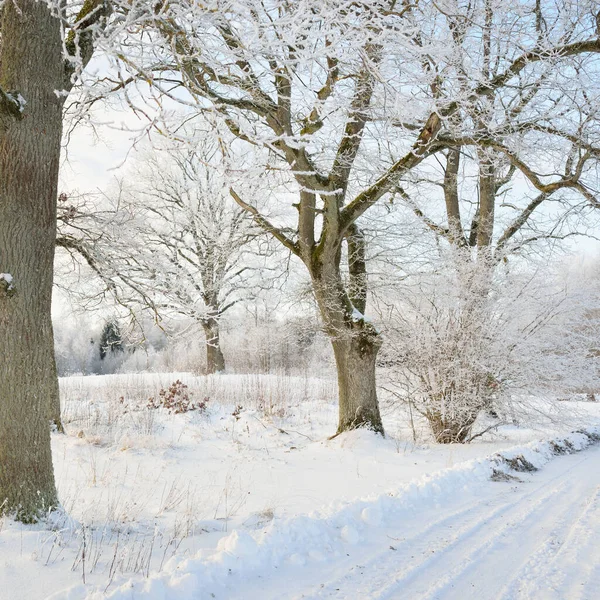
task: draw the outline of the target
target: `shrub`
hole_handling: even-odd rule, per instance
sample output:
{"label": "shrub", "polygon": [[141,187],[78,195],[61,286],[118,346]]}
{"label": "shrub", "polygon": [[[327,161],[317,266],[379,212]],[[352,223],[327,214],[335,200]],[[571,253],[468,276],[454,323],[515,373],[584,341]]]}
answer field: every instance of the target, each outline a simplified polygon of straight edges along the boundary
{"label": "shrub", "polygon": [[170,413],[179,414],[193,411],[206,412],[209,398],[205,397],[201,402],[194,402],[192,398],[193,394],[188,390],[188,386],[179,380],[175,380],[168,388],[161,388],[157,398],[153,397],[148,398],[147,408],[152,409],[165,408]]}

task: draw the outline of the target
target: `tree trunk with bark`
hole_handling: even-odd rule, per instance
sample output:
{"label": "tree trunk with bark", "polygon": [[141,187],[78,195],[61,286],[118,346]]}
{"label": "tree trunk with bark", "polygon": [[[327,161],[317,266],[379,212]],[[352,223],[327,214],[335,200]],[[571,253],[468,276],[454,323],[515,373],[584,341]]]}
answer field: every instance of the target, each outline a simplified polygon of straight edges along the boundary
{"label": "tree trunk with bark", "polygon": [[[336,259],[324,257],[325,262],[313,274],[313,284],[318,305],[334,351],[338,380],[339,406],[339,418],[337,434],[358,428],[367,428],[384,435],[376,391],[376,358],[381,345],[381,337],[375,328],[352,303],[344,286]],[[363,299],[367,296],[361,293],[357,295]],[[361,307],[364,311],[365,304],[361,302]]]}
{"label": "tree trunk with bark", "polygon": [[377,354],[381,345],[379,337],[365,331],[361,331],[346,339],[333,338],[332,343],[336,362],[339,392],[339,420],[337,433],[363,427],[370,429],[378,433],[384,434],[377,398],[375,368]]}
{"label": "tree trunk with bark", "polygon": [[10,274],[12,280],[0,288],[0,512],[13,513],[22,521],[33,521],[57,504],[50,443],[49,416],[58,420],[58,385],[54,355],[51,306],[56,225],[56,201],[62,127],[62,102],[56,93],[64,81],[64,67],[60,25],[45,3],[33,0],[5,3],[2,13],[2,37],[0,49],[0,89],[17,98],[16,90],[25,101],[22,114],[12,116],[5,111],[0,112],[0,272]]}
{"label": "tree trunk with bark", "polygon": [[218,319],[211,317],[202,322],[203,327],[206,339],[206,370],[207,374],[211,374],[224,372],[225,368],[225,360],[220,345],[220,336]]}

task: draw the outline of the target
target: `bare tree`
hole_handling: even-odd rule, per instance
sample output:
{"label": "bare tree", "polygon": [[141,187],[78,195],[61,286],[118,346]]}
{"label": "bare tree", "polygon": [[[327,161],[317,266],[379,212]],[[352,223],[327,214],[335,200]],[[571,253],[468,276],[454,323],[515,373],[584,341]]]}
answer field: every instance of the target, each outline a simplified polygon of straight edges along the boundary
{"label": "bare tree", "polygon": [[[437,138],[446,148],[427,172],[417,170],[405,186],[398,188],[398,195],[430,231],[453,247],[472,249],[464,256],[487,261],[491,268],[507,256],[543,239],[555,240],[582,233],[582,229],[565,226],[583,212],[588,214],[598,209],[598,162],[600,151],[598,99],[600,88],[592,76],[599,44],[597,26],[592,5],[584,5],[566,14],[538,1],[526,11],[527,19],[521,24],[516,15],[502,15],[498,12],[511,6],[484,0],[465,6],[462,13],[460,3],[450,5],[443,13],[451,42],[451,53],[441,61],[429,55],[422,65],[424,73],[435,72],[436,77],[430,91],[431,97],[442,101],[447,87],[453,86],[462,103],[447,119]],[[507,55],[515,52],[509,33],[516,28],[521,35],[527,30],[531,38],[531,50],[514,59],[507,71],[504,65]],[[481,82],[479,93],[473,93],[473,82]],[[450,66],[454,72],[447,76]]]}
{"label": "bare tree", "polygon": [[[219,323],[225,313],[241,301],[247,300],[261,287],[265,288],[272,278],[264,264],[265,257],[270,254],[263,232],[244,211],[232,201],[225,181],[219,171],[220,151],[216,144],[192,150],[178,144],[145,153],[121,184],[117,200],[103,210],[93,208],[91,201],[78,207],[67,201],[61,211],[58,244],[83,256],[108,285],[118,302],[129,307],[150,309],[156,318],[171,317],[188,318],[202,327],[206,340],[206,369],[209,374],[225,371],[225,361],[220,342]],[[100,198],[100,204],[106,204],[106,198]]]}
{"label": "bare tree", "polygon": [[[437,162],[419,165],[397,189],[396,198],[436,240],[425,252],[432,258],[428,278],[435,276],[446,291],[442,296],[430,289],[430,303],[404,306],[407,312],[399,328],[391,327],[392,343],[397,346],[410,346],[407,334],[417,335],[416,323],[439,336],[439,352],[427,362],[413,346],[402,364],[411,366],[413,393],[424,394],[423,385],[429,378],[429,407],[425,413],[438,441],[463,441],[469,437],[472,423],[497,392],[495,373],[514,353],[516,335],[507,337],[504,307],[507,297],[497,292],[497,266],[532,251],[549,255],[554,245],[570,236],[586,234],[597,220],[600,141],[598,134],[598,86],[591,77],[595,62],[594,52],[577,54],[586,43],[574,40],[587,30],[591,36],[597,35],[592,5],[570,13],[568,26],[551,6],[538,3],[531,7],[530,22],[518,23],[515,15],[499,15],[502,4],[487,2],[448,5],[443,15],[449,31],[449,56],[428,55],[421,65],[422,73],[436,73],[429,95],[441,101],[451,85],[463,100],[459,108],[448,117],[437,139],[448,147],[437,154]],[[512,45],[508,31],[531,30],[533,49],[510,65],[519,74],[509,87],[503,62]],[[482,95],[473,94],[473,82],[490,82]],[[557,62],[577,80],[568,82],[556,67]],[[473,348],[479,344],[479,353],[465,352],[463,346]],[[496,355],[496,368],[490,368],[492,354]],[[439,275],[450,268],[446,282]],[[551,308],[545,304],[539,315]]]}

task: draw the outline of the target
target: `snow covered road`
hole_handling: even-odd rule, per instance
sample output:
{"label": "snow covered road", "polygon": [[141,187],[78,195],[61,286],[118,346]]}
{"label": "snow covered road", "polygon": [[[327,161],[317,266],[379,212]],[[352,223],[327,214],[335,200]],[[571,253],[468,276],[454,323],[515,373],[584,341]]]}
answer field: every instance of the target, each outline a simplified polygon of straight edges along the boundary
{"label": "snow covered road", "polygon": [[[109,587],[79,584],[51,596],[52,600],[268,600],[330,599],[337,600],[594,600],[600,598],[600,544],[600,428],[595,428],[513,447],[483,458],[472,459],[394,486],[391,478],[389,492],[332,504],[310,514],[271,519],[268,525],[240,527],[219,538],[216,545],[166,561],[163,569],[130,578],[120,577]],[[376,439],[368,431],[351,435]]]}
{"label": "snow covered road", "polygon": [[398,523],[398,529],[372,530],[373,535],[350,551],[345,560],[322,564],[323,568],[285,569],[275,578],[267,577],[230,593],[230,598],[300,598],[425,600],[503,599],[558,600],[595,600],[600,598],[600,448],[594,447],[582,453],[559,457],[537,473],[520,475],[520,481],[486,484],[477,498],[462,502],[458,499],[433,511],[430,520]]}

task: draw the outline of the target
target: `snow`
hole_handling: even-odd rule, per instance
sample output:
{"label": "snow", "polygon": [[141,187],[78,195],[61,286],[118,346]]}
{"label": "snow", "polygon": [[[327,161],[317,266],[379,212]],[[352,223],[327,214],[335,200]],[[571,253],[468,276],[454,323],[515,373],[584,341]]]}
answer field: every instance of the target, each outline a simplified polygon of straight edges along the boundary
{"label": "snow", "polygon": [[10,101],[16,105],[20,113],[23,113],[27,104],[27,102],[23,96],[18,92],[14,93],[7,92],[6,96]]}
{"label": "snow", "polygon": [[365,319],[365,318],[364,314],[360,312],[357,308],[353,306],[352,317],[353,322],[358,322]]}
{"label": "snow", "polygon": [[[327,516],[296,517],[285,521],[273,523],[262,531],[253,533],[236,530],[219,541],[215,553],[199,553],[193,558],[170,562],[162,575],[157,573],[148,580],[129,580],[107,596],[115,600],[133,597],[153,599],[160,597],[176,599],[245,597],[238,593],[243,583],[251,580],[267,580],[273,570],[310,564],[313,570],[322,570],[321,563],[331,564],[348,555],[348,551],[372,537],[374,528],[390,529],[406,519],[411,512],[420,516],[447,504],[462,494],[473,496],[474,490],[488,486],[492,468],[507,468],[499,454],[486,459],[478,459],[422,478],[383,495],[350,503],[342,509]],[[555,456],[548,441],[511,449],[507,454],[507,459],[523,454],[539,468]],[[566,438],[575,448],[582,449],[590,444],[590,438],[582,434],[573,434]],[[89,599],[104,597],[97,593],[91,593]],[[268,597],[280,597],[276,594]]]}
{"label": "snow", "polygon": [[370,318],[366,316],[361,312],[354,306],[353,307],[351,318],[354,323],[358,323],[362,322],[367,323],[374,329],[377,334],[382,332],[375,326]]}
{"label": "snow", "polygon": [[14,280],[13,276],[9,273],[0,273],[0,282],[4,281],[7,285],[5,290],[6,292],[10,292],[14,290]]}
{"label": "snow", "polygon": [[[68,436],[52,435],[58,491],[66,513],[53,515],[51,523],[26,526],[7,520],[0,524],[0,578],[11,600],[129,598],[153,600],[204,598],[380,597],[371,589],[356,595],[364,581],[357,573],[370,560],[391,570],[412,562],[411,555],[399,559],[411,531],[419,539],[430,539],[449,531],[432,523],[478,510],[483,498],[498,503],[498,490],[525,489],[555,463],[590,456],[600,462],[600,453],[593,450],[571,455],[591,444],[591,434],[509,428],[467,446],[414,443],[401,425],[405,416],[383,406],[388,438],[361,430],[326,439],[335,430],[336,410],[331,383],[315,379],[266,376],[219,376],[196,378],[181,373],[147,376],[72,377],[61,381]],[[196,396],[210,395],[208,414],[170,414],[162,410],[147,410],[143,404],[153,388],[179,378],[186,381]],[[600,412],[594,403],[572,403],[586,422],[599,422]],[[520,458],[541,471],[532,473],[512,470]],[[489,481],[496,472],[509,476],[504,484]],[[395,567],[379,555],[396,555]],[[372,583],[383,584],[383,571]],[[598,463],[586,466],[599,474]]]}
{"label": "snow", "polygon": [[27,104],[27,102],[23,96],[19,93],[16,94],[15,100],[19,107],[21,114],[24,110]]}

